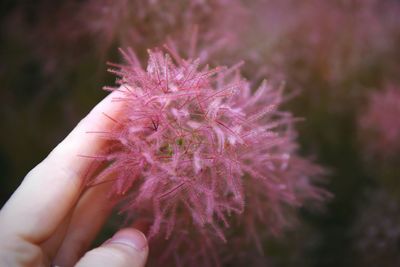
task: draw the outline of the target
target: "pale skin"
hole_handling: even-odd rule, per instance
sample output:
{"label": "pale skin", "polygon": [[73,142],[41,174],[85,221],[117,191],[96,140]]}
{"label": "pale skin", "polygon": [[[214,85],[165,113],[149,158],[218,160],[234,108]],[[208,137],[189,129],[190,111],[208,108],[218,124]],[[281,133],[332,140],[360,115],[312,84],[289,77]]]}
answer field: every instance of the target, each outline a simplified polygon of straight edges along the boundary
{"label": "pale skin", "polygon": [[141,267],[145,265],[148,253],[148,246],[145,236],[139,231],[133,228],[122,229],[102,245],[97,248],[87,251],[110,212],[106,191],[107,185],[100,185],[84,191],[83,178],[92,161],[78,155],[96,155],[103,146],[105,141],[95,134],[87,134],[91,131],[105,131],[112,127],[113,121],[108,117],[117,117],[121,105],[112,100],[121,92],[114,91],[96,106],[76,127],[44,160],[28,173],[19,187],[0,211],[0,266],[30,267],[55,266],[67,267],[71,266],[86,267],[96,266],[101,267]]}

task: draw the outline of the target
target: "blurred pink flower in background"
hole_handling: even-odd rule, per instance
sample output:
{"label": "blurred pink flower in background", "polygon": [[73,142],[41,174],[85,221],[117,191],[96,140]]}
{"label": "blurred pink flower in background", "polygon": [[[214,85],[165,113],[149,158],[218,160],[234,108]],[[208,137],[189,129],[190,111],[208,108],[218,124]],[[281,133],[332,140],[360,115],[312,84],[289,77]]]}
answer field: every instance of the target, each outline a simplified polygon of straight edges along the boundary
{"label": "blurred pink flower in background", "polygon": [[151,0],[91,0],[86,1],[43,2],[33,6],[33,11],[39,17],[32,24],[29,20],[30,10],[16,9],[6,22],[13,25],[13,30],[20,29],[15,33],[21,39],[27,39],[32,43],[35,54],[46,72],[53,74],[60,68],[72,67],[90,56],[94,56],[102,63],[119,47],[134,47],[139,57],[144,59],[147,47],[152,47],[164,44],[169,37],[175,40],[188,52],[186,45],[190,43],[193,36],[193,30],[196,26],[201,34],[196,37],[198,45],[205,54],[225,45],[226,50],[236,42],[238,36],[236,31],[246,16],[246,9],[239,0],[181,0],[173,1]]}
{"label": "blurred pink flower in background", "polygon": [[400,153],[400,88],[392,85],[384,89],[385,90],[370,93],[367,105],[359,120],[359,133],[366,151],[368,153],[367,157],[377,157],[383,159],[387,159]]}
{"label": "blurred pink flower in background", "polygon": [[[334,84],[349,78],[367,67],[387,53],[392,51],[398,42],[399,34],[398,26],[400,22],[398,14],[400,10],[399,1],[385,0],[327,1],[313,0],[307,1],[285,0],[280,1],[266,0],[248,2],[249,13],[253,14],[248,21],[240,28],[242,38],[238,48],[241,58],[251,63],[252,68],[246,74],[258,78],[268,75],[274,76],[278,74],[291,82],[295,79],[301,81],[318,78],[328,82]],[[346,92],[350,88],[343,88]]]}
{"label": "blurred pink flower in background", "polygon": [[224,0],[185,0],[171,1],[149,0],[118,0],[116,1],[104,0],[99,1],[88,1],[82,5],[78,14],[80,24],[82,25],[82,30],[92,34],[100,43],[100,47],[107,49],[111,44],[115,43],[121,46],[128,46],[135,47],[136,51],[142,49],[156,45],[160,45],[169,36],[173,36],[180,39],[186,39],[187,30],[191,30],[194,25],[199,25],[202,37],[206,38],[209,35],[224,37],[230,36],[233,31],[226,31],[227,25],[231,25],[236,20],[241,18],[244,14],[244,8],[239,0],[228,1]]}
{"label": "blurred pink flower in background", "polygon": [[[146,68],[142,68],[137,57],[131,50],[123,52],[127,65],[116,65],[112,72],[117,74],[119,87],[105,89],[122,91],[122,96],[114,100],[123,102],[125,108],[118,118],[109,118],[116,122],[114,130],[109,133],[98,133],[112,142],[103,153],[94,157],[100,162],[110,162],[105,171],[87,182],[88,187],[99,183],[112,182],[110,195],[122,201],[122,211],[126,213],[129,221],[146,220],[151,224],[149,238],[168,239],[167,249],[163,249],[164,258],[174,259],[177,265],[192,266],[219,265],[217,242],[226,242],[226,230],[235,216],[253,241],[257,241],[261,250],[259,227],[275,233],[290,223],[287,209],[299,207],[309,202],[313,204],[322,202],[329,195],[313,183],[313,179],[323,174],[321,169],[296,155],[296,133],[293,127],[295,120],[290,113],[279,110],[282,100],[282,88],[275,89],[265,82],[253,93],[248,82],[240,76],[238,64],[230,68],[218,67],[211,69],[194,58],[184,59],[172,47],[166,47],[167,53],[156,49],[149,51],[149,60]],[[198,246],[187,245],[188,241]]]}

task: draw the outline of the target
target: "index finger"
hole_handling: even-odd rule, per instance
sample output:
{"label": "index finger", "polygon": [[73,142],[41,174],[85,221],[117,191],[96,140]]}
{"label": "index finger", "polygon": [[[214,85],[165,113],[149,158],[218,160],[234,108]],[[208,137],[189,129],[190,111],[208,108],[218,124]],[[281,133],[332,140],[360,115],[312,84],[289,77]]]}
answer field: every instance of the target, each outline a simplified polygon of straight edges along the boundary
{"label": "index finger", "polygon": [[18,236],[33,243],[39,243],[47,239],[55,230],[77,201],[82,188],[83,177],[92,161],[78,156],[79,155],[94,155],[105,142],[96,135],[86,133],[90,131],[107,131],[115,122],[110,117],[116,116],[123,104],[112,100],[122,94],[122,89],[113,92],[100,102],[51,153],[25,177],[22,183],[2,209],[0,213],[0,236]]}

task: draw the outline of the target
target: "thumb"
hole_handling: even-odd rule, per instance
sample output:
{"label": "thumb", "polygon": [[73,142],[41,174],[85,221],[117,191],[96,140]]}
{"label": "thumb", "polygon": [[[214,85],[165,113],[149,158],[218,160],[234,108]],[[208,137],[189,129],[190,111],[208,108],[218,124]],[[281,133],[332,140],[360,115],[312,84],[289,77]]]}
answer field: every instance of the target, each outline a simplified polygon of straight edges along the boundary
{"label": "thumb", "polygon": [[127,229],[129,228],[118,231],[114,236],[99,247],[87,252],[75,266],[78,267],[90,267],[94,266],[99,267],[107,267],[111,266],[116,267],[141,267],[145,266],[148,253],[148,246],[147,241],[143,233],[135,229]]}

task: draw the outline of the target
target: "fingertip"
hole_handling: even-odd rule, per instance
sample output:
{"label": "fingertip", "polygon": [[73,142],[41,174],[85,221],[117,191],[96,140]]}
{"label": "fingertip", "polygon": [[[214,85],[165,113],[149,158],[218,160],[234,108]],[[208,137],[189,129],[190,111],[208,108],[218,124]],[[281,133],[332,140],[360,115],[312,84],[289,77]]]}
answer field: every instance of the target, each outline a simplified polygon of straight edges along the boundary
{"label": "fingertip", "polygon": [[147,239],[144,234],[140,231],[136,229],[132,228],[126,228],[117,232],[111,239],[106,242],[106,244],[120,244],[128,246],[140,252],[146,250],[148,247]]}
{"label": "fingertip", "polygon": [[112,238],[108,240],[100,247],[92,250],[85,254],[85,256],[78,262],[77,267],[102,266],[129,267],[141,267],[145,266],[148,254],[148,243],[144,234],[136,229],[127,229],[129,228],[118,231]]}

